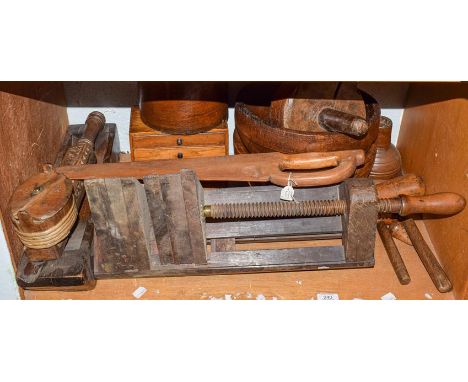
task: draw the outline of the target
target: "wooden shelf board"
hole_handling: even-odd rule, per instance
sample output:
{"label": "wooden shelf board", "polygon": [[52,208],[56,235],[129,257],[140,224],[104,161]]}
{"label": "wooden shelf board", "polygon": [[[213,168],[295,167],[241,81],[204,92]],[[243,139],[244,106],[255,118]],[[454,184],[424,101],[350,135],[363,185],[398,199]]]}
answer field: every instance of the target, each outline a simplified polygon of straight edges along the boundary
{"label": "wooden shelf board", "polygon": [[[98,280],[95,290],[82,292],[25,291],[25,299],[134,299],[132,294],[135,289],[141,286],[148,290],[140,299],[206,299],[223,298],[228,294],[233,299],[256,299],[259,295],[269,299],[315,299],[318,292],[338,293],[341,299],[378,299],[390,291],[399,299],[426,299],[425,294],[430,295],[434,299],[454,299],[453,293],[440,294],[435,288],[413,248],[401,242],[397,243],[412,279],[409,285],[400,285],[389,261],[379,237],[376,238],[375,267],[366,269],[333,270],[233,275],[174,277],[109,280]],[[417,222],[423,235],[433,250],[423,223]]]}

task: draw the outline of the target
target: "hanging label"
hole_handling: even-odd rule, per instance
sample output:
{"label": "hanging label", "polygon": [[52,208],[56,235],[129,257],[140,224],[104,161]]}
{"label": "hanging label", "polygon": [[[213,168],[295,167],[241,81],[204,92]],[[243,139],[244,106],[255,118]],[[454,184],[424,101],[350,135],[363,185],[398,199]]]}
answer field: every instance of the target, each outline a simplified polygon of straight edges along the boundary
{"label": "hanging label", "polygon": [[294,182],[291,178],[291,173],[289,173],[288,182],[287,186],[286,186],[281,190],[280,197],[281,200],[289,201],[293,201],[294,199],[294,190],[292,186]]}
{"label": "hanging label", "polygon": [[294,190],[292,186],[288,185],[289,186],[286,186],[281,190],[280,197],[281,200],[289,201],[293,201],[294,199]]}

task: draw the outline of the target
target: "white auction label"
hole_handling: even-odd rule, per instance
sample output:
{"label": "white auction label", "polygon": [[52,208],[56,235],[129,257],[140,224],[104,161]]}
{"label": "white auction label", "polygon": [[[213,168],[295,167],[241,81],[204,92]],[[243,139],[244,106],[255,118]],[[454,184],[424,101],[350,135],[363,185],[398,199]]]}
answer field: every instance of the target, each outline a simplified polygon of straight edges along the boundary
{"label": "white auction label", "polygon": [[148,290],[144,287],[139,287],[132,293],[134,297],[138,299],[144,295],[147,291]]}
{"label": "white auction label", "polygon": [[292,186],[288,185],[281,190],[280,197],[281,200],[289,201],[293,201],[294,199],[294,190]]}
{"label": "white auction label", "polygon": [[317,293],[317,300],[339,300],[339,295],[336,293]]}

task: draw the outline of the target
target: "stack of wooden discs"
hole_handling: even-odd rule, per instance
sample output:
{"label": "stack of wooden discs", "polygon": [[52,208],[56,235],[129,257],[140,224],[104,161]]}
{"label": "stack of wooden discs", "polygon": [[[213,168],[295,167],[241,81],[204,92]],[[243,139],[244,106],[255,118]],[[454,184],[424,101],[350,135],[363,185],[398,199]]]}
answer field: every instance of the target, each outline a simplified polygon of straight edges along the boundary
{"label": "stack of wooden discs", "polygon": [[249,85],[239,94],[235,110],[236,128],[234,134],[234,148],[236,154],[268,152],[276,151],[286,153],[322,152],[329,151],[361,149],[366,152],[365,164],[356,170],[355,177],[368,177],[376,155],[376,141],[379,130],[380,108],[376,100],[368,94],[358,89],[355,83],[291,83],[281,84],[273,83]]}

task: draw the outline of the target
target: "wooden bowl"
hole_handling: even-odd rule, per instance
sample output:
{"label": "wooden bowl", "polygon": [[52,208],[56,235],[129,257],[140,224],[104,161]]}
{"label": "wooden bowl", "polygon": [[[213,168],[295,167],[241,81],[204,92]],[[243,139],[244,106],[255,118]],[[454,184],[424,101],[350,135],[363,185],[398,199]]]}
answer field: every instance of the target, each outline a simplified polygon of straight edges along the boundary
{"label": "wooden bowl", "polygon": [[[314,127],[313,131],[295,130],[289,124],[288,128],[284,128],[284,119],[278,119],[276,111],[272,107],[278,100],[272,99],[258,91],[245,91],[240,98],[245,102],[236,102],[235,117],[236,131],[234,137],[234,141],[237,152],[245,152],[254,153],[275,151],[292,154],[296,153],[362,149],[366,152],[365,164],[356,172],[356,176],[368,176],[376,154],[376,147],[375,142],[379,131],[380,111],[380,106],[374,98],[365,92],[358,90],[363,102],[365,112],[363,116],[369,126],[368,132],[363,136],[359,138],[336,132],[327,131]],[[270,92],[275,86],[268,84]]]}
{"label": "wooden bowl", "polygon": [[225,83],[215,82],[145,82],[140,84],[140,98],[139,103],[142,120],[149,126],[159,131],[174,134],[182,134],[187,135],[207,131],[220,125],[222,121],[227,120],[228,107],[227,102],[227,87]]}

